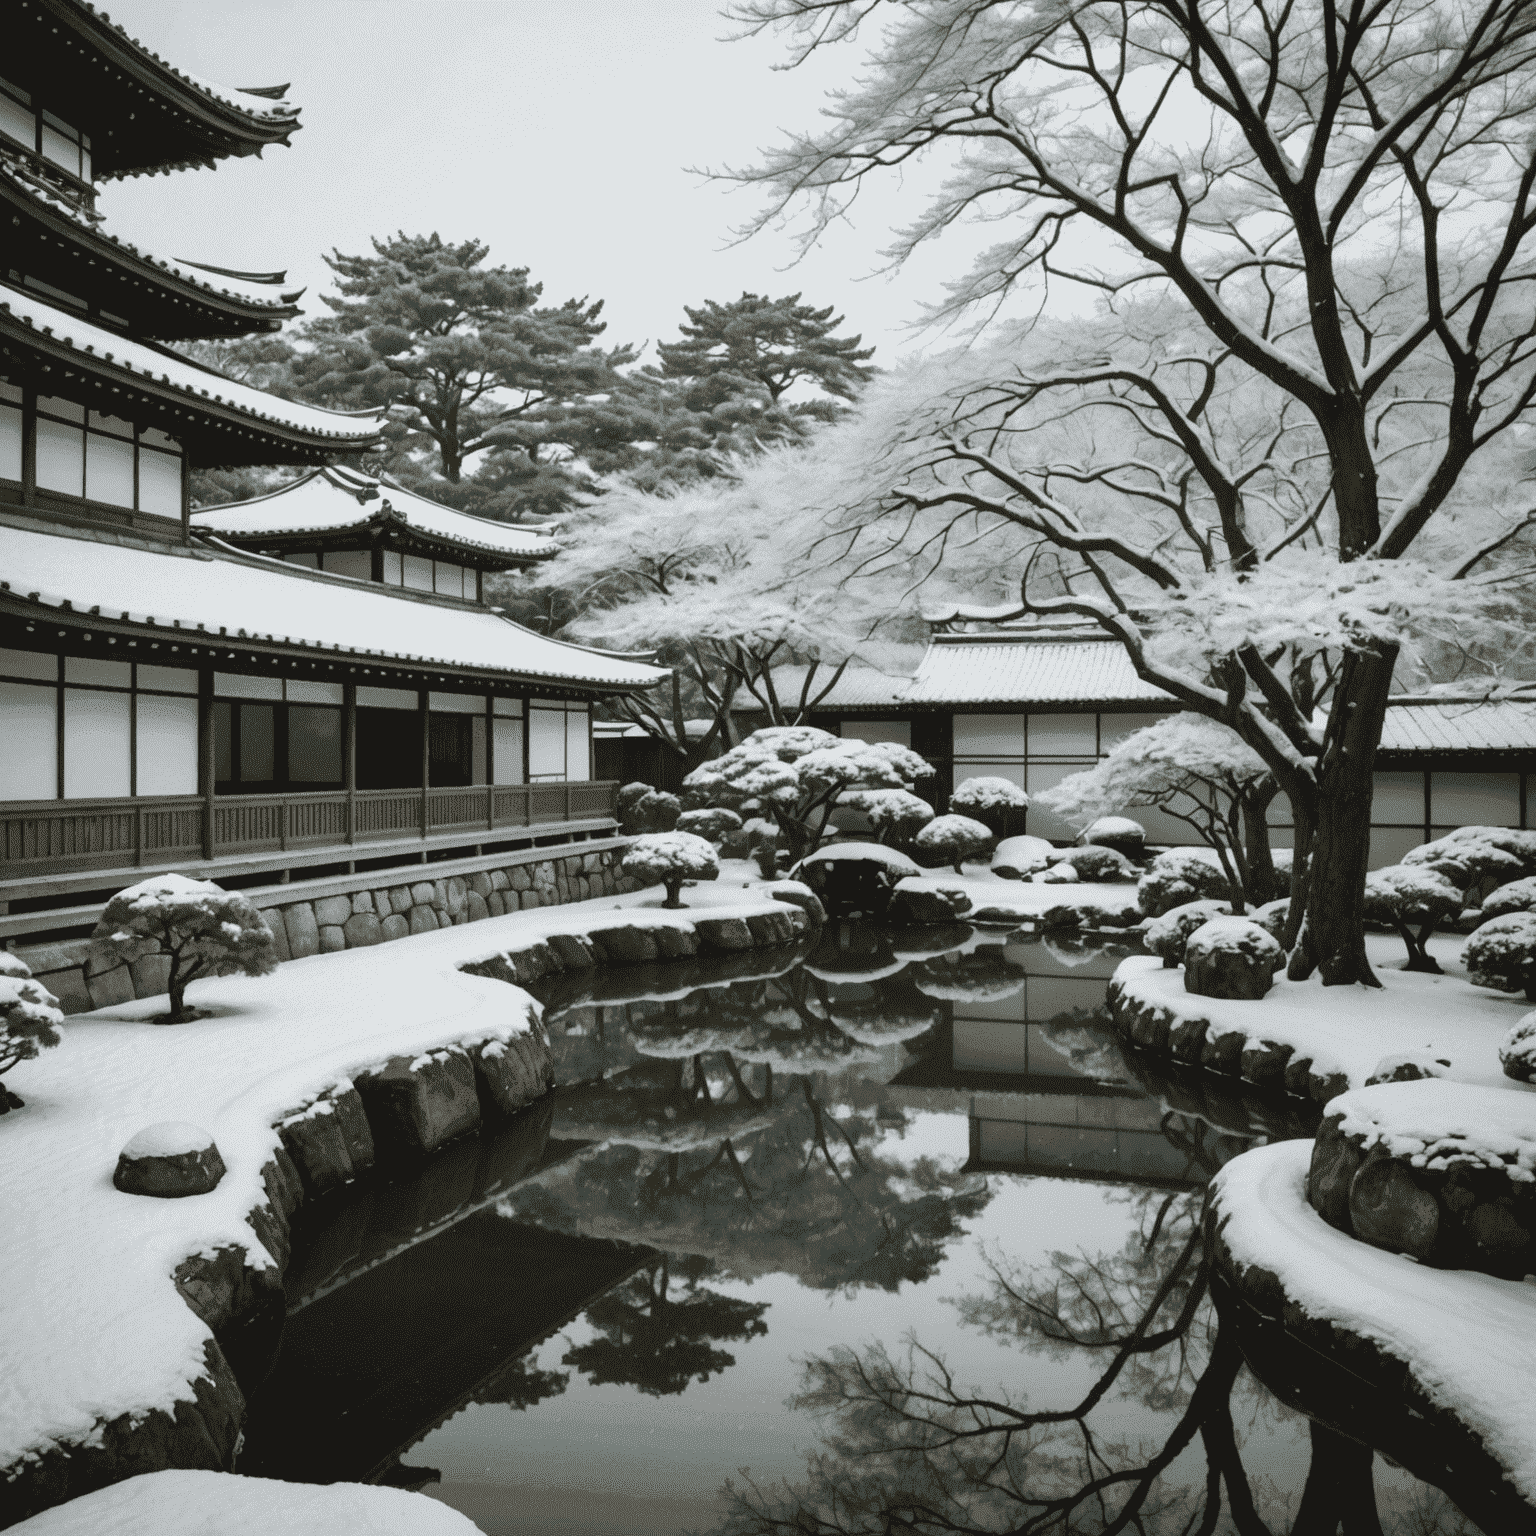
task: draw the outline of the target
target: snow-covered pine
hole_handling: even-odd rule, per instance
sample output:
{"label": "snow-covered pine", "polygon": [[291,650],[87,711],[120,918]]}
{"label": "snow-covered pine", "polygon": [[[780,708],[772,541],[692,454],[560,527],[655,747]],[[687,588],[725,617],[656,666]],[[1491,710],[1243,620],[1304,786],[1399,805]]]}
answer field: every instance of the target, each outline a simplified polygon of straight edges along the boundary
{"label": "snow-covered pine", "polygon": [[1416,846],[1403,856],[1402,864],[1431,868],[1465,891],[1468,905],[1475,905],[1479,897],[1518,879],[1536,874],[1536,832],[1468,824],[1436,840]]}
{"label": "snow-covered pine", "polygon": [[979,821],[963,815],[950,814],[934,818],[924,826],[913,840],[915,848],[925,855],[940,858],[952,867],[957,874],[963,873],[963,861],[985,851],[993,843],[993,835],[990,829]]}
{"label": "snow-covered pine", "polygon": [[1536,877],[1524,877],[1498,887],[1482,900],[1480,911],[1484,920],[1514,912],[1527,912],[1536,910]]}
{"label": "snow-covered pine", "polygon": [[679,813],[675,823],[675,830],[703,838],[717,846],[731,833],[740,832],[743,827],[742,818],[734,811],[719,806],[706,809],[686,811]]}
{"label": "snow-covered pine", "polygon": [[1473,985],[1490,987],[1503,992],[1524,992],[1529,1000],[1536,1002],[1536,914],[1517,912],[1494,918],[1473,931],[1462,951],[1462,961]]}
{"label": "snow-covered pine", "polygon": [[[28,966],[10,952],[0,951],[0,1076],[20,1062],[34,1058],[41,1049],[58,1045],[58,1029],[64,1018],[56,997],[32,976]],[[0,1114],[13,1107],[21,1107],[21,1100],[0,1084]]]}
{"label": "snow-covered pine", "polygon": [[861,812],[870,822],[882,842],[901,843],[910,841],[922,827],[934,818],[934,810],[925,800],[907,790],[895,789],[845,791],[841,798],[841,804]]}
{"label": "snow-covered pine", "polygon": [[1394,927],[1402,937],[1408,952],[1407,969],[1438,974],[1441,968],[1427,950],[1427,943],[1436,926],[1460,914],[1464,900],[1463,891],[1435,866],[1405,863],[1376,869],[1367,874],[1364,890],[1364,909],[1367,919]]}
{"label": "snow-covered pine", "polygon": [[989,828],[996,839],[1005,839],[1023,829],[1030,799],[1024,790],[1007,778],[994,775],[970,777],[960,783],[950,796],[949,810],[981,822]]}
{"label": "snow-covered pine", "polygon": [[167,983],[170,1007],[166,1022],[182,1022],[191,1016],[185,1007],[184,990],[194,978],[242,973],[253,976],[269,974],[277,964],[272,934],[259,910],[241,893],[173,873],[149,878],[114,895],[107,904],[92,934],[93,954],[118,963],[130,963],[149,956],[165,955],[170,961]]}
{"label": "snow-covered pine", "polygon": [[680,892],[684,881],[715,880],[719,873],[719,862],[713,843],[683,830],[642,835],[625,854],[622,864],[624,873],[645,885],[663,884],[666,892],[664,907],[675,909],[681,907]]}
{"label": "snow-covered pine", "polygon": [[763,727],[723,756],[698,766],[683,782],[690,807],[722,806],[734,810],[754,810],[773,817],[792,862],[819,845],[840,798],[847,792],[888,789],[910,791],[918,780],[932,775],[933,769],[922,757],[894,743],[863,743],[808,726]]}

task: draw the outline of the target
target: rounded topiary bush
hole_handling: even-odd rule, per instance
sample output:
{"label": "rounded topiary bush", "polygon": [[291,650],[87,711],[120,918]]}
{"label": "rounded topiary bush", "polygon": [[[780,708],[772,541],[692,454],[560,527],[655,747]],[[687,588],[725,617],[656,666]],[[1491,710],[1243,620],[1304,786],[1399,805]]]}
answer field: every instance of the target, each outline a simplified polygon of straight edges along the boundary
{"label": "rounded topiary bush", "polygon": [[1143,934],[1143,946],[1151,953],[1161,958],[1165,969],[1176,968],[1183,963],[1186,945],[1192,935],[1213,918],[1231,915],[1231,904],[1225,901],[1203,900],[1184,904],[1170,910],[1150,922]]}
{"label": "rounded topiary bush", "polygon": [[1142,824],[1130,818],[1119,816],[1102,816],[1091,823],[1078,835],[1078,844],[1109,847],[1120,853],[1129,860],[1140,863],[1145,857],[1146,832]]}
{"label": "rounded topiary bush", "polygon": [[1234,895],[1230,883],[1214,860],[1193,849],[1174,849],[1158,856],[1138,881],[1138,905],[1147,916],[1158,917],[1178,906],[1194,901],[1207,899],[1231,901]]}
{"label": "rounded topiary bush", "polygon": [[741,833],[743,829],[742,819],[736,812],[722,807],[683,811],[676,819],[674,830],[700,837],[717,846],[733,835]]}
{"label": "rounded topiary bush", "polygon": [[998,839],[1005,839],[1022,832],[1030,801],[1024,790],[1010,780],[999,776],[976,776],[963,781],[950,796],[949,811],[982,823]]}
{"label": "rounded topiary bush", "polygon": [[680,892],[684,881],[715,880],[720,872],[715,847],[703,838],[687,832],[673,831],[640,836],[626,853],[622,863],[623,873],[645,885],[660,883],[666,888],[664,906],[674,909],[681,907]]}
{"label": "rounded topiary bush", "polygon": [[[59,1044],[58,1028],[64,1018],[56,997],[32,977],[29,967],[12,954],[0,950],[0,1076],[22,1061],[34,1058],[41,1049]],[[0,1083],[0,1113],[23,1106],[23,1101]]]}
{"label": "rounded topiary bush", "polygon": [[1023,879],[1047,868],[1063,855],[1046,839],[1029,835],[1008,838],[999,843],[994,851],[991,867],[994,874],[1011,879]]}
{"label": "rounded topiary bush", "polygon": [[957,874],[963,873],[963,860],[975,857],[989,848],[994,840],[990,829],[982,823],[967,816],[951,814],[935,818],[922,827],[913,840],[913,847],[920,857],[951,866]]}
{"label": "rounded topiary bush", "polygon": [[676,795],[659,791],[646,784],[635,782],[623,787],[619,793],[618,808],[621,833],[632,836],[670,831],[676,828],[683,807]]}
{"label": "rounded topiary bush", "polygon": [[1536,877],[1525,877],[1505,884],[1497,888],[1484,899],[1480,909],[1483,920],[1515,913],[1536,911]]}
{"label": "rounded topiary bush", "polygon": [[1472,934],[1463,949],[1462,959],[1472,983],[1504,992],[1524,992],[1528,999],[1536,1002],[1536,914],[1517,912],[1491,919]]}
{"label": "rounded topiary bush", "polygon": [[1529,1083],[1536,1083],[1536,1010],[1523,1016],[1516,1024],[1499,1048],[1498,1055],[1504,1074],[1514,1080]]}
{"label": "rounded topiary bush", "polygon": [[1071,863],[1079,880],[1094,883],[1130,882],[1136,879],[1136,872],[1124,856],[1113,848],[1101,845],[1074,847],[1063,856],[1063,861]]}

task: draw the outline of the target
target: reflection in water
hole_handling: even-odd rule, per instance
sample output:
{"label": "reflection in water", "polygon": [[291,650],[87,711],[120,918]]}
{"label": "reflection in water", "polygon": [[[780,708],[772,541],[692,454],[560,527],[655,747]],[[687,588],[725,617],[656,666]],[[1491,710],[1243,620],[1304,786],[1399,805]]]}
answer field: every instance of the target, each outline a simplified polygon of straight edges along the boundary
{"label": "reflection in water", "polygon": [[[1198,1226],[1202,1187],[1217,1167],[1257,1140],[1306,1133],[1306,1124],[1199,1072],[1171,1080],[1118,1049],[1103,1014],[1104,985],[1123,952],[1076,943],[998,942],[956,924],[925,932],[838,925],[802,963],[679,996],[665,967],[599,978],[602,1003],[562,982],[546,1001],[562,1088],[535,1150],[517,1123],[461,1153],[458,1185],[433,1172],[341,1205],[309,1240],[315,1283],[289,1319],[283,1354],[248,1423],[248,1469],[295,1477],[366,1476],[433,1489],[495,1536],[551,1531],[786,1533],[990,1532],[1327,1533],[1456,1536],[1474,1531],[1439,1493],[1278,1404],[1243,1367],[1236,1336],[1213,1307]],[[512,1134],[524,1138],[515,1165],[493,1149]],[[383,1225],[389,1241],[345,1235]]]}

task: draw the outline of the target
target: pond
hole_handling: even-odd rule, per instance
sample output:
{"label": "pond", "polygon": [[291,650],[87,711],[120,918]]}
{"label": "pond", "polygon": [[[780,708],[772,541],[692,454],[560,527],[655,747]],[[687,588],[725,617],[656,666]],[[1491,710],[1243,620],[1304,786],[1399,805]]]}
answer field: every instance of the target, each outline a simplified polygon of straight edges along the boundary
{"label": "pond", "polygon": [[289,1313],[275,1367],[252,1395],[239,1471],[306,1480],[366,1479],[423,1490],[465,1512],[489,1535],[710,1532],[1331,1532],[1335,1530],[1469,1536],[1475,1529],[1442,1493],[1286,1408],[1248,1373],[1213,1309],[1198,1228],[1203,1185],[1228,1158],[1265,1139],[1310,1133],[1308,1125],[1198,1073],[1171,1080],[1117,1049],[1103,1010],[1106,982],[1126,950],[952,928],[893,932],[842,923],[800,957],[742,957],[765,973],[713,977],[656,966],[603,974],[604,997],[550,986],[545,1004],[562,1090],[515,1121],[451,1148],[416,1173],[356,1190],[311,1215],[289,1274]]}

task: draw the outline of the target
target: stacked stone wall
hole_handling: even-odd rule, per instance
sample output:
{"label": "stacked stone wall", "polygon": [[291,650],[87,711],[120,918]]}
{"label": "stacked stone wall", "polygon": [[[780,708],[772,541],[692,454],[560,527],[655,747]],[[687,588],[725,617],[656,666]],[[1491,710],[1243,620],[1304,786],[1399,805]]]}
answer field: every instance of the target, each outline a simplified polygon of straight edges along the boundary
{"label": "stacked stone wall", "polygon": [[[347,879],[349,886],[368,878],[366,887],[338,894],[304,896],[302,885],[294,885],[291,899],[267,890],[254,897],[272,931],[279,961],[356,948],[538,907],[554,906],[636,890],[640,886],[619,869],[625,848],[613,846],[589,850],[550,849],[545,857],[495,865],[473,872],[434,876],[430,865],[392,869]],[[42,985],[59,998],[64,1013],[71,1014],[164,994],[169,961],[163,956],[103,966],[91,960],[89,939],[15,949]]]}

